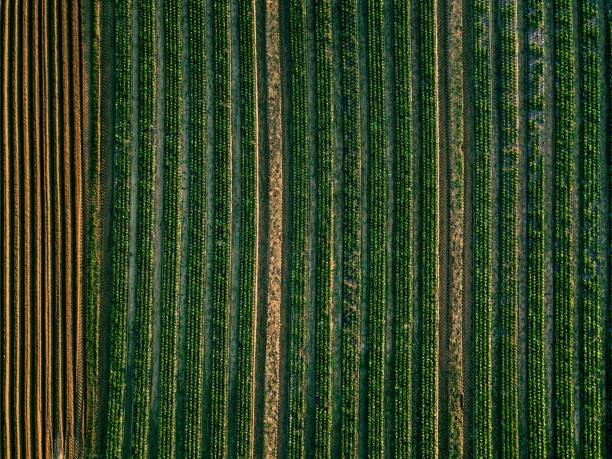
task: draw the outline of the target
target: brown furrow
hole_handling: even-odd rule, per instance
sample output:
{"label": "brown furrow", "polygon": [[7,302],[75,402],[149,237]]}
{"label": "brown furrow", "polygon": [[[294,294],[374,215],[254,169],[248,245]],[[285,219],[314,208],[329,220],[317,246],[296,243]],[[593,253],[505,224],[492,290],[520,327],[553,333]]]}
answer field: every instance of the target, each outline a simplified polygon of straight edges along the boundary
{"label": "brown furrow", "polygon": [[44,457],[51,457],[53,440],[52,423],[53,414],[52,407],[52,393],[53,382],[52,375],[52,357],[51,332],[52,328],[51,307],[51,224],[51,218],[50,147],[49,124],[49,76],[47,4],[45,0],[41,0],[42,32],[39,37],[42,45],[42,65],[43,69],[42,76],[43,83],[42,87],[43,133],[44,138],[42,154],[43,158],[44,222],[44,292],[43,307],[44,335],[43,340],[45,369],[44,374],[44,385],[45,389],[43,417],[44,421],[43,446],[40,454]]}
{"label": "brown furrow", "polygon": [[82,157],[81,116],[81,86],[80,59],[81,55],[80,30],[80,2],[71,2],[72,24],[71,32],[72,70],[71,80],[73,84],[72,92],[73,102],[72,110],[74,122],[73,166],[74,200],[74,280],[74,311],[75,315],[73,327],[74,333],[74,354],[73,358],[74,368],[73,384],[74,396],[74,446],[73,455],[80,458],[82,441],[83,403],[83,328],[83,297],[82,293],[83,227],[82,223],[83,209]]}
{"label": "brown furrow", "polygon": [[34,347],[35,363],[34,386],[34,428],[33,432],[34,438],[33,453],[35,457],[43,457],[42,438],[43,440],[42,425],[43,413],[42,404],[42,289],[42,217],[41,143],[41,117],[40,78],[39,18],[40,0],[35,0],[32,4],[33,18],[31,40],[31,48],[33,52],[33,102],[32,106],[34,127],[34,224],[35,231],[34,244],[35,275],[34,290]]}
{"label": "brown furrow", "polygon": [[50,0],[50,21],[52,29],[50,40],[52,48],[52,95],[50,104],[53,127],[51,137],[53,141],[53,220],[52,227],[54,239],[53,266],[52,270],[53,276],[53,342],[51,346],[54,360],[54,366],[52,379],[54,383],[53,441],[53,455],[62,455],[64,448],[64,393],[63,352],[53,352],[54,350],[63,349],[62,319],[63,291],[62,275],[65,270],[62,263],[62,255],[63,251],[61,233],[63,226],[61,182],[60,172],[62,152],[62,133],[60,129],[60,112],[58,108],[60,92],[59,83],[59,74],[58,41],[59,34],[57,17],[58,13],[58,0]]}
{"label": "brown furrow", "polygon": [[4,444],[4,457],[11,457],[11,439],[10,392],[11,379],[10,370],[10,348],[11,344],[10,323],[10,274],[11,270],[10,255],[10,238],[11,234],[10,215],[10,204],[9,191],[10,187],[9,156],[10,147],[9,142],[8,87],[8,70],[9,62],[8,58],[9,22],[9,15],[8,0],[3,2],[1,11],[3,28],[2,72],[2,132],[2,172],[3,176],[2,185],[2,199],[3,205],[2,232],[3,236],[2,245],[2,259],[3,263],[2,280],[2,301],[3,305],[2,318],[2,356],[3,360],[2,365],[3,387],[2,396],[2,410],[3,416],[2,421],[1,438]]}
{"label": "brown furrow", "polygon": [[22,124],[20,131],[22,139],[22,155],[21,159],[22,187],[22,253],[23,265],[22,272],[23,280],[22,303],[22,326],[23,340],[21,344],[23,356],[22,385],[24,395],[21,408],[23,417],[21,426],[24,443],[24,457],[30,459],[32,455],[31,419],[32,405],[32,358],[31,313],[32,309],[31,300],[32,296],[31,271],[31,223],[32,219],[31,210],[31,167],[29,101],[29,25],[29,0],[22,0],[21,11],[20,57],[21,69],[20,77],[21,85],[20,109]]}
{"label": "brown furrow", "polygon": [[63,315],[65,348],[61,348],[65,361],[64,375],[65,379],[65,431],[66,457],[73,457],[74,447],[74,427],[73,346],[73,264],[74,260],[72,200],[72,167],[71,162],[73,145],[70,122],[71,118],[70,102],[72,97],[69,83],[72,79],[70,66],[69,45],[69,16],[70,0],[62,0],[59,10],[61,14],[61,82],[62,86],[61,95],[58,106],[63,110],[62,123],[63,141],[63,210],[65,217],[65,223],[62,228],[64,253],[63,263],[64,281],[64,295],[63,299],[64,311]]}
{"label": "brown furrow", "polygon": [[[12,249],[13,268],[12,272],[12,302],[11,306],[12,314],[13,339],[12,344],[13,353],[12,360],[13,383],[11,387],[21,387],[20,369],[21,349],[20,317],[21,303],[20,254],[21,256],[20,236],[21,207],[20,200],[20,191],[19,130],[18,121],[20,117],[17,99],[19,92],[18,78],[19,72],[18,62],[19,16],[19,1],[14,1],[13,6],[13,16],[11,21],[13,26],[12,59],[12,75],[8,75],[12,82],[12,98],[11,102],[12,116],[12,143],[11,147],[13,172],[13,193],[12,224],[13,228]],[[12,424],[14,444],[14,453],[15,457],[21,458],[21,400],[20,391],[11,391],[12,395]]]}
{"label": "brown furrow", "polygon": [[278,453],[279,431],[280,375],[280,337],[282,282],[283,188],[282,134],[281,120],[280,41],[279,2],[275,0],[266,0],[266,56],[268,97],[267,101],[268,127],[267,139],[270,159],[268,204],[269,220],[268,274],[267,287],[268,291],[266,321],[266,342],[264,398],[264,440],[263,457],[276,457]]}

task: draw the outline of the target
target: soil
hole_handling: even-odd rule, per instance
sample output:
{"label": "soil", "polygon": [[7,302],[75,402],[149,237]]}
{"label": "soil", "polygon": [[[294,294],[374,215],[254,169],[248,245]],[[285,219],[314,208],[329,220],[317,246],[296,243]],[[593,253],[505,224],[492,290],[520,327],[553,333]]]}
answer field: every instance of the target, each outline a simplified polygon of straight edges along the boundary
{"label": "soil", "polygon": [[29,85],[30,71],[29,14],[28,1],[25,0],[21,7],[21,34],[19,48],[20,48],[21,78],[20,110],[21,122],[20,132],[22,145],[22,202],[22,247],[21,254],[23,262],[22,271],[23,292],[22,297],[22,339],[23,365],[22,374],[23,400],[22,410],[23,414],[21,428],[24,441],[23,446],[23,453],[28,458],[32,453],[32,421],[31,417],[32,397],[32,381],[30,377],[32,373],[32,350],[31,346],[32,310],[32,286],[31,271],[32,253],[31,244],[32,240],[31,233],[31,159],[34,155],[31,149],[31,138],[29,104]]}
{"label": "soil", "polygon": [[10,403],[11,393],[9,389],[11,380],[10,351],[11,342],[10,337],[10,289],[11,281],[10,277],[11,267],[10,244],[11,237],[10,212],[10,173],[9,110],[9,104],[8,100],[9,90],[9,51],[9,14],[8,2],[5,2],[2,9],[3,41],[1,66],[2,86],[0,93],[2,109],[1,121],[2,143],[2,206],[2,261],[5,268],[2,272],[2,354],[3,358],[1,371],[3,384],[3,389],[0,395],[2,410],[4,414],[0,420],[1,425],[1,434],[5,441],[4,455],[11,458],[11,416]]}
{"label": "soil", "polygon": [[284,198],[283,193],[284,178],[283,169],[282,112],[281,107],[280,28],[279,5],[278,0],[266,0],[266,63],[267,85],[267,146],[269,157],[269,186],[267,199],[268,215],[268,267],[265,330],[266,347],[264,382],[264,399],[263,434],[264,438],[263,457],[276,457],[278,453],[279,439],[280,371],[280,347],[282,291]]}

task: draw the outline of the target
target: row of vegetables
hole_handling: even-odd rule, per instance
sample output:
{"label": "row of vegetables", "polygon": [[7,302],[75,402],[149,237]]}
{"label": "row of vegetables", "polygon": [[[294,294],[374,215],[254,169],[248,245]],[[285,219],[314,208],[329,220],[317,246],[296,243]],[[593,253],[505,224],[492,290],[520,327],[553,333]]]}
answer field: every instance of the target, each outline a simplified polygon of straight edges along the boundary
{"label": "row of vegetables", "polygon": [[310,225],[310,200],[311,154],[308,135],[307,77],[307,43],[306,38],[307,28],[306,4],[305,0],[290,0],[289,5],[289,51],[290,55],[289,86],[289,102],[290,130],[289,151],[291,163],[289,182],[289,193],[291,197],[291,213],[289,225],[290,250],[289,259],[289,322],[289,339],[288,386],[289,412],[288,451],[289,457],[304,457],[305,409],[305,361],[306,311],[308,300],[307,291],[309,266],[308,261],[308,229]]}
{"label": "row of vegetables", "polygon": [[189,103],[188,122],[189,137],[188,142],[189,153],[188,158],[188,185],[187,208],[189,225],[187,234],[185,308],[184,381],[185,394],[184,403],[184,430],[182,434],[182,444],[177,445],[186,457],[197,457],[202,450],[202,434],[204,387],[204,359],[205,289],[207,251],[206,247],[208,232],[207,187],[208,142],[207,104],[207,80],[205,0],[189,0],[187,6],[189,35],[188,44],[188,59],[190,72],[187,77],[187,87]]}
{"label": "row of vegetables", "polygon": [[424,457],[436,457],[438,445],[438,364],[439,349],[438,276],[438,213],[439,176],[438,113],[437,30],[436,1],[430,0],[419,2],[419,19],[420,45],[419,51],[420,77],[419,103],[421,119],[420,129],[421,141],[420,185],[421,189],[419,247],[421,260],[420,265],[420,338],[419,387],[420,403],[418,432],[420,450]]}
{"label": "row of vegetables", "polygon": [[316,123],[317,129],[315,163],[316,189],[314,255],[315,270],[314,277],[315,326],[315,435],[314,452],[316,457],[327,458],[331,457],[331,326],[332,300],[333,224],[333,177],[334,155],[334,131],[332,70],[333,43],[332,32],[332,0],[322,0],[315,3],[315,17]]}
{"label": "row of vegetables", "polygon": [[498,279],[499,291],[498,313],[500,358],[499,362],[500,394],[499,427],[500,451],[503,458],[519,458],[519,376],[518,355],[519,281],[520,277],[518,259],[519,252],[518,227],[516,223],[519,213],[519,168],[518,159],[519,155],[518,74],[518,3],[514,0],[500,0],[498,8],[500,20],[500,29],[499,90],[500,117],[498,126],[500,139],[500,230],[500,271]]}
{"label": "row of vegetables", "polygon": [[135,314],[133,329],[134,357],[134,368],[132,404],[132,425],[131,456],[136,457],[147,457],[148,452],[150,429],[152,337],[154,265],[153,231],[154,227],[154,182],[156,167],[154,132],[151,128],[156,120],[156,73],[155,42],[157,34],[155,24],[155,9],[153,0],[137,0],[138,34],[138,53],[137,72],[138,78],[137,151],[138,179],[136,192],[137,196],[137,244]]}
{"label": "row of vegetables", "polygon": [[492,425],[492,259],[491,248],[492,244],[491,147],[492,132],[491,101],[492,84],[490,31],[491,23],[490,1],[482,0],[474,0],[472,7],[473,40],[474,156],[473,187],[473,268],[472,272],[473,318],[473,354],[474,358],[473,383],[474,387],[473,432],[473,453],[475,457],[493,458]]}
{"label": "row of vegetables", "polygon": [[229,326],[231,290],[231,249],[232,193],[231,94],[231,12],[229,0],[214,0],[212,13],[213,63],[213,133],[214,138],[213,159],[213,206],[211,218],[211,227],[213,242],[211,282],[211,294],[212,298],[210,331],[212,339],[211,345],[210,428],[208,432],[210,457],[225,457],[227,444],[228,410]]}
{"label": "row of vegetables", "polygon": [[545,257],[544,168],[544,57],[545,45],[544,0],[528,0],[525,4],[527,47],[527,92],[526,105],[527,115],[526,148],[525,160],[527,171],[527,300],[529,304],[527,326],[527,433],[529,454],[535,458],[547,458],[547,438],[548,422],[546,396],[545,327],[545,274],[544,261]]}
{"label": "row of vegetables", "polygon": [[389,173],[387,166],[387,123],[385,107],[384,51],[385,47],[383,1],[379,0],[367,0],[366,25],[367,29],[366,50],[366,63],[368,82],[367,100],[368,114],[367,122],[369,141],[367,184],[368,188],[367,215],[368,271],[366,291],[367,317],[366,328],[367,358],[367,386],[366,421],[367,426],[366,449],[368,457],[383,457],[385,448],[385,406],[384,373],[386,349],[385,343],[387,266],[387,212]]}
{"label": "row of vegetables", "polygon": [[394,331],[393,392],[394,396],[393,407],[394,416],[395,458],[412,458],[412,422],[413,410],[412,405],[413,323],[413,239],[412,235],[413,219],[413,173],[412,124],[411,21],[411,0],[395,0],[393,4],[393,26],[395,118],[395,149],[394,205],[393,264],[393,277]]}
{"label": "row of vegetables", "polygon": [[128,272],[129,258],[130,203],[131,151],[132,138],[130,120],[132,110],[131,87],[131,55],[130,51],[131,35],[130,20],[131,0],[115,0],[115,90],[113,158],[114,166],[112,225],[112,296],[111,322],[112,337],[110,343],[107,420],[105,427],[105,455],[114,459],[123,457],[124,414],[127,358],[127,321],[129,286]]}
{"label": "row of vegetables", "polygon": [[342,156],[342,207],[343,223],[342,228],[341,293],[341,440],[341,450],[346,453],[344,457],[353,457],[357,455],[360,420],[359,411],[359,398],[354,396],[359,392],[360,343],[362,286],[361,262],[362,226],[362,152],[360,80],[359,37],[359,0],[347,0],[340,3],[340,56],[341,90]]}
{"label": "row of vegetables", "polygon": [[575,134],[575,121],[576,117],[574,73],[575,59],[573,30],[575,21],[573,0],[561,0],[556,2],[553,17],[554,35],[554,101],[555,115],[553,147],[554,151],[554,169],[553,198],[554,202],[553,257],[553,305],[555,313],[554,322],[554,394],[555,399],[554,424],[555,451],[569,457],[575,457],[574,424],[574,363],[575,343],[574,338],[575,290],[575,275],[573,269],[574,244],[572,235],[575,225],[572,210],[572,198],[575,188],[575,169],[573,157],[576,143]]}
{"label": "row of vegetables", "polygon": [[257,292],[257,244],[258,240],[257,217],[257,176],[258,172],[257,137],[256,45],[255,34],[255,2],[251,0],[239,0],[238,5],[239,62],[240,84],[240,165],[241,188],[240,232],[239,251],[240,255],[238,325],[238,370],[236,389],[236,457],[243,458],[252,457],[253,395],[253,390],[256,298]]}
{"label": "row of vegetables", "polygon": [[583,419],[581,434],[584,457],[593,458],[602,457],[604,450],[602,440],[603,416],[602,393],[604,369],[603,350],[603,314],[604,286],[602,275],[601,229],[603,225],[602,215],[603,195],[601,148],[603,123],[602,114],[602,94],[600,76],[602,65],[599,49],[602,36],[600,21],[604,13],[600,2],[592,0],[580,0],[579,5],[579,27],[580,45],[579,63],[582,70],[581,89],[581,118],[579,148],[579,171],[580,179],[579,194],[582,200],[580,208],[579,269],[581,324],[581,348],[579,352],[581,364],[581,380],[582,392],[581,407]]}

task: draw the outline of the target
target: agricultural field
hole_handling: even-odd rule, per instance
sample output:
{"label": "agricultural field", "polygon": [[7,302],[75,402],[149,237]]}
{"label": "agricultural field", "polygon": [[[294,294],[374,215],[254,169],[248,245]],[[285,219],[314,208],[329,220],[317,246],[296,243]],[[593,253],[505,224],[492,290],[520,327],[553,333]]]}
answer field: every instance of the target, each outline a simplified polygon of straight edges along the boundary
{"label": "agricultural field", "polygon": [[612,458],[612,2],[597,0],[0,0],[0,201],[0,458],[516,458]]}

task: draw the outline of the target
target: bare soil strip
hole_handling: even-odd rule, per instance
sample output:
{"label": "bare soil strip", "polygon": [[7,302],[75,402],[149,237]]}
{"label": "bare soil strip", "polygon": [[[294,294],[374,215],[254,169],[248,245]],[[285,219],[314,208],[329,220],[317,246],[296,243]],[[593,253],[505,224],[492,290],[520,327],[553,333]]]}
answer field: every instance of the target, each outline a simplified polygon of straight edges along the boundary
{"label": "bare soil strip", "polygon": [[43,205],[44,213],[44,292],[43,300],[44,344],[44,358],[45,362],[44,379],[45,388],[43,417],[44,421],[44,446],[40,454],[44,457],[52,457],[53,427],[52,421],[53,417],[52,405],[53,393],[53,373],[52,332],[53,328],[51,302],[52,257],[51,234],[51,177],[50,153],[51,144],[50,133],[49,74],[49,48],[48,5],[46,0],[41,0],[41,6],[42,32],[39,37],[42,49],[42,98],[43,122],[43,179],[44,201]]}
{"label": "bare soil strip", "polygon": [[11,432],[10,399],[11,376],[10,371],[11,344],[10,327],[10,312],[11,308],[10,285],[11,260],[10,255],[10,239],[11,235],[10,218],[10,202],[9,193],[10,187],[9,154],[10,150],[9,133],[8,95],[9,91],[8,83],[9,67],[8,51],[9,45],[9,15],[8,0],[5,0],[0,11],[3,17],[0,22],[3,26],[3,44],[1,65],[2,85],[0,93],[2,109],[1,121],[2,143],[2,175],[3,179],[0,185],[2,190],[2,268],[2,315],[1,319],[2,325],[2,366],[0,370],[2,374],[3,388],[0,398],[0,405],[3,415],[0,421],[2,425],[0,431],[0,437],[4,446],[3,452],[5,457],[11,457]]}
{"label": "bare soil strip", "polygon": [[61,106],[63,110],[62,124],[63,142],[63,192],[65,224],[62,231],[64,255],[63,266],[65,275],[64,280],[64,295],[63,299],[64,309],[63,313],[65,349],[64,357],[65,399],[66,397],[65,412],[66,416],[65,427],[66,456],[72,457],[74,453],[74,381],[73,377],[74,367],[74,347],[72,330],[74,326],[73,279],[75,257],[73,253],[74,245],[74,239],[72,165],[72,150],[74,146],[74,141],[71,126],[71,103],[70,84],[72,80],[70,64],[69,23],[69,17],[70,4],[68,0],[63,0],[60,7],[61,15],[61,57],[62,93]]}
{"label": "bare soil strip", "polygon": [[34,222],[35,234],[34,239],[35,249],[33,253],[35,264],[34,271],[35,275],[34,286],[34,325],[35,331],[33,336],[35,365],[33,384],[35,393],[34,400],[34,448],[33,453],[35,457],[44,457],[43,446],[43,431],[42,427],[43,413],[42,381],[43,375],[43,365],[42,354],[43,344],[42,291],[43,287],[42,268],[43,255],[42,250],[42,175],[42,165],[41,161],[42,151],[42,111],[40,76],[41,53],[42,47],[40,41],[40,0],[35,0],[32,7],[33,13],[31,48],[33,52],[33,92],[32,107],[34,122],[33,138],[34,142]]}
{"label": "bare soil strip", "polygon": [[447,1],[447,46],[446,50],[447,64],[447,93],[449,97],[447,112],[447,151],[449,174],[449,241],[448,275],[449,301],[448,317],[450,330],[448,336],[448,363],[447,388],[448,430],[448,457],[461,457],[463,453],[464,429],[463,414],[465,407],[464,403],[463,360],[462,349],[463,329],[464,227],[464,149],[463,125],[464,121],[463,86],[464,78],[462,48],[463,50],[463,28],[462,23],[463,1]]}
{"label": "bare soil strip", "polygon": [[[13,37],[11,49],[12,74],[8,77],[12,80],[11,100],[10,105],[12,110],[11,129],[12,127],[11,150],[13,154],[11,160],[13,170],[12,209],[11,213],[13,230],[12,247],[12,257],[13,261],[12,278],[12,317],[13,336],[12,345],[12,359],[13,387],[22,387],[20,369],[22,342],[20,326],[22,305],[21,304],[21,268],[20,264],[21,256],[21,240],[22,236],[20,232],[21,212],[20,186],[21,177],[19,164],[20,152],[20,129],[19,122],[21,118],[18,101],[20,90],[19,81],[17,77],[20,73],[18,54],[20,11],[18,2],[14,2],[13,7],[12,27]],[[21,424],[22,418],[21,391],[12,391],[12,436],[14,440],[14,453],[17,458],[22,456],[22,428]]]}
{"label": "bare soil strip", "polygon": [[22,180],[22,223],[23,227],[22,242],[23,246],[21,254],[23,262],[22,274],[23,290],[23,306],[22,312],[23,316],[22,329],[23,336],[22,347],[23,356],[22,383],[24,397],[22,407],[23,422],[21,426],[24,443],[24,456],[28,458],[32,457],[32,421],[31,417],[32,409],[32,353],[31,318],[32,304],[31,261],[32,257],[31,244],[31,161],[29,97],[29,80],[30,76],[29,61],[30,44],[29,39],[29,0],[23,0],[21,7],[21,33],[19,46],[21,58],[20,60],[21,68],[20,78],[21,88],[20,108],[22,125],[20,131],[22,146],[21,164]]}
{"label": "bare soil strip", "polygon": [[[52,350],[63,349],[63,322],[62,318],[63,300],[63,256],[62,235],[60,229],[64,227],[64,222],[62,210],[64,206],[62,199],[61,188],[62,181],[60,173],[62,152],[61,147],[61,132],[60,128],[61,112],[57,109],[59,105],[60,91],[59,83],[60,77],[58,38],[59,34],[57,0],[49,0],[50,14],[52,52],[52,92],[51,107],[57,107],[51,111],[53,128],[51,135],[53,142],[53,172],[53,221],[52,226],[54,239],[53,260],[53,285],[54,289],[53,300],[53,337]],[[53,450],[56,455],[62,454],[64,447],[64,392],[63,353],[54,352],[53,358],[54,362],[54,404],[53,421],[54,429]]]}
{"label": "bare soil strip", "polygon": [[75,457],[79,457],[81,453],[83,426],[83,372],[84,358],[83,335],[83,296],[82,292],[83,282],[83,229],[82,218],[83,214],[82,151],[82,131],[81,116],[82,112],[81,99],[81,66],[80,61],[82,54],[80,39],[80,8],[81,2],[71,2],[71,26],[70,31],[71,39],[72,71],[71,77],[73,102],[71,106],[73,115],[74,137],[72,156],[73,160],[74,214],[74,268],[73,273],[74,289],[72,293],[75,305],[73,327],[68,332],[74,335],[74,355],[73,360],[74,366],[73,379],[75,424],[74,429],[75,444],[73,453]]}
{"label": "bare soil strip", "polygon": [[280,41],[280,29],[279,4],[278,0],[266,0],[266,51],[267,97],[267,145],[269,156],[269,188],[267,197],[269,218],[268,239],[268,268],[266,309],[266,346],[264,384],[265,397],[264,404],[264,437],[263,458],[276,457],[278,453],[279,429],[280,379],[280,337],[282,286],[282,271],[283,263],[282,256],[284,200],[283,195],[283,158],[281,94]]}

